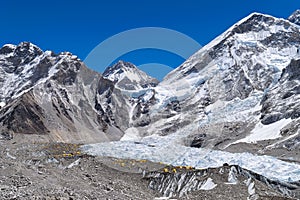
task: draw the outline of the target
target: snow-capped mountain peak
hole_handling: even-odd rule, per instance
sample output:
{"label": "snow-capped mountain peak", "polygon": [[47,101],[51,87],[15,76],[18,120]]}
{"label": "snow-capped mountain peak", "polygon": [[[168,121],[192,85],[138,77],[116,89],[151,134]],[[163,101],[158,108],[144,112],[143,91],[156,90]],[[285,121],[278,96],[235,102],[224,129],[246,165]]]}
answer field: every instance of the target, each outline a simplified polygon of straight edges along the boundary
{"label": "snow-capped mountain peak", "polygon": [[0,54],[5,54],[3,55],[10,53],[11,53],[16,49],[16,45],[10,44],[5,44],[0,50]]}
{"label": "snow-capped mountain peak", "polygon": [[112,66],[107,68],[103,73],[103,77],[110,80],[111,81],[115,82],[120,89],[131,90],[136,90],[148,88],[157,85],[158,81],[155,78],[151,77],[144,72],[140,70],[134,65],[132,63],[121,61],[119,61],[119,62]]}
{"label": "snow-capped mountain peak", "polygon": [[[297,25],[291,23],[287,20],[275,17],[268,15],[255,12],[246,17],[242,19],[238,22],[233,25],[227,30],[215,39],[206,45],[188,59],[180,66],[167,75],[164,80],[170,83],[178,80],[178,78],[183,77],[191,73],[198,73],[202,70],[204,70],[203,66],[208,66],[208,64],[215,65],[211,63],[212,59],[216,65],[217,62],[215,58],[219,55],[223,55],[224,52],[216,53],[223,48],[228,48],[232,47],[235,48],[245,46],[254,50],[254,48],[262,50],[266,48],[262,46],[281,42],[274,38],[279,37],[279,33],[283,33],[285,32],[291,34],[293,32],[299,32]],[[239,53],[235,58],[235,63],[239,58]],[[227,52],[235,56],[235,53]],[[237,50],[237,54],[238,53],[243,51]],[[210,74],[206,73],[206,78]],[[262,40],[263,44],[259,44]],[[228,64],[223,63],[223,66]],[[203,76],[198,78],[203,79]],[[211,69],[210,72],[214,72]],[[201,58],[203,60],[200,62]],[[287,65],[285,62],[285,66]]]}
{"label": "snow-capped mountain peak", "polygon": [[[0,100],[4,102],[14,99],[27,92],[31,90],[35,86],[48,80],[53,77],[59,70],[61,74],[71,70],[75,71],[78,66],[79,59],[75,56],[70,53],[55,54],[51,51],[47,51],[43,52],[40,48],[33,44],[28,42],[23,42],[18,45],[4,45],[0,50],[0,87],[1,85],[0,94]],[[71,76],[65,78],[64,82],[72,78]],[[68,68],[66,68],[66,63],[69,63]]]}
{"label": "snow-capped mountain peak", "polygon": [[[111,96],[114,85],[112,82],[104,79],[101,74],[88,69],[78,57],[68,52],[57,54],[50,51],[43,52],[39,47],[27,42],[16,45],[4,45],[0,50],[0,118],[1,128],[0,132],[31,134],[45,134],[50,140],[66,142],[67,141],[79,142],[88,141],[106,141],[115,140],[122,136],[122,131],[114,126],[118,120],[112,116],[114,112],[122,110],[118,105],[110,105],[123,100],[116,100],[119,95]],[[122,111],[125,116],[127,111]],[[120,118],[125,118],[120,114]]]}
{"label": "snow-capped mountain peak", "polygon": [[118,81],[122,79],[125,75],[126,72],[134,70],[138,70],[132,63],[126,62],[120,60],[115,64],[113,66],[109,67],[104,71],[103,76],[108,79],[112,81]]}
{"label": "snow-capped mountain peak", "polygon": [[43,52],[40,48],[33,44],[29,42],[23,42],[18,45],[7,44],[3,46],[0,50],[0,59],[2,60],[6,58],[14,65],[27,64],[33,60],[36,57],[42,54],[43,54]]}
{"label": "snow-capped mountain peak", "polygon": [[[260,52],[268,51],[266,66],[276,66],[277,69],[281,70],[288,65],[291,57],[295,57],[298,53],[297,53],[299,37],[299,30],[298,26],[284,19],[278,18],[268,15],[257,13],[252,13],[232,26],[226,31],[218,37],[205,46],[192,56],[180,66],[170,73],[164,78],[164,81],[171,83],[181,78],[189,79],[187,76],[201,72],[202,76],[198,76],[199,80],[195,80],[195,84],[199,82],[200,79],[207,80],[208,77],[213,76],[216,70],[224,69],[234,64],[245,67],[246,62],[252,59],[251,65],[255,65],[255,63],[265,65],[263,60],[267,57],[263,54],[264,58],[257,57]],[[278,50],[282,50],[279,54],[281,58],[272,58],[272,55]],[[232,60],[221,58],[225,56],[234,58]],[[283,50],[284,45],[289,46],[289,49]],[[250,70],[244,69],[245,73]],[[273,59],[276,63],[271,63]],[[226,48],[227,53],[223,52]],[[211,69],[215,66],[215,70]],[[208,71],[204,72],[204,70],[210,70]],[[251,51],[251,53],[246,51]]]}
{"label": "snow-capped mountain peak", "polygon": [[29,57],[33,58],[34,56],[41,55],[43,52],[40,48],[33,44],[29,42],[23,42],[21,43],[17,46],[16,47],[14,52],[17,56],[22,57],[26,58],[25,59]]}
{"label": "snow-capped mountain peak", "polygon": [[[271,16],[258,13],[254,13],[239,21],[218,37],[193,55],[180,66],[167,75],[164,79],[154,90],[154,99],[158,101],[150,110],[155,110],[150,126],[145,128],[140,132],[151,134],[154,130],[158,134],[168,134],[171,129],[174,133],[177,128],[174,124],[185,124],[195,132],[204,127],[210,127],[202,132],[208,135],[216,134],[216,126],[222,128],[224,123],[250,123],[257,124],[262,119],[259,115],[261,108],[260,103],[267,92],[278,85],[283,70],[290,64],[293,59],[299,59],[300,39],[300,34],[299,27],[295,24],[287,20]],[[274,113],[264,111],[264,119],[272,118],[273,123],[282,118],[273,118]],[[220,134],[223,130],[217,130]],[[271,105],[278,107],[274,104],[268,103]],[[182,129],[183,125],[177,129]],[[151,129],[154,125],[156,129]]]}
{"label": "snow-capped mountain peak", "polygon": [[299,9],[295,11],[288,19],[289,21],[300,26],[300,9]]}

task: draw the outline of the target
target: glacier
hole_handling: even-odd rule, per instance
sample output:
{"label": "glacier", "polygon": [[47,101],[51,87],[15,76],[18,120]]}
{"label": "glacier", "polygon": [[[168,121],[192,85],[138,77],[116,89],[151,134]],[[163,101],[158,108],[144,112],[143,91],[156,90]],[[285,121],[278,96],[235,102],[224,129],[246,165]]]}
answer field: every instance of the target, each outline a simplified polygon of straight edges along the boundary
{"label": "glacier", "polygon": [[210,148],[197,148],[187,147],[182,144],[181,140],[184,134],[176,133],[166,136],[151,135],[137,140],[127,140],[101,143],[84,145],[82,148],[83,152],[96,156],[103,156],[127,159],[149,160],[155,162],[161,162],[167,165],[180,166],[191,166],[200,169],[218,167],[222,166],[226,163],[230,165],[238,165],[243,168],[247,169],[256,173],[264,176],[272,180],[287,182],[291,182],[300,180],[300,164],[283,161],[271,156],[263,155],[258,155],[250,153],[231,153],[223,151],[208,149]]}

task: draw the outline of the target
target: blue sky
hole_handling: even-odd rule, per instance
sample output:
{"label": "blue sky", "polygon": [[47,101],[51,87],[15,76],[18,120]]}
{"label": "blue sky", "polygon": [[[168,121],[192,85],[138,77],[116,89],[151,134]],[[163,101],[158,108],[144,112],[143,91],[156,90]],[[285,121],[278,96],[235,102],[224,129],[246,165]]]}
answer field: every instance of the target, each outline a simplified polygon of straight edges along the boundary
{"label": "blue sky", "polygon": [[[300,8],[300,4],[299,0],[228,0],[209,0],[205,1],[189,0],[180,1],[172,0],[153,0],[149,1],[139,0],[114,0],[104,1],[90,0],[80,1],[76,0],[68,1],[69,0],[61,1],[56,0],[48,1],[21,1],[12,0],[1,2],[0,18],[1,22],[0,30],[1,46],[6,43],[10,43],[17,44],[23,41],[29,41],[34,43],[44,50],[53,50],[54,52],[69,51],[77,55],[84,60],[91,50],[104,40],[116,34],[126,30],[142,27],[162,27],[178,31],[187,35],[195,40],[202,45],[206,44],[242,18],[253,12],[259,12],[272,15],[278,17],[286,18],[295,10]],[[174,54],[159,50],[144,49],[129,53],[115,60],[121,59],[132,62],[137,65],[148,63],[161,63],[169,66],[173,68],[179,65],[184,59]],[[152,71],[153,75],[161,79],[164,72],[153,67]],[[89,66],[95,70],[102,71],[103,66]]]}

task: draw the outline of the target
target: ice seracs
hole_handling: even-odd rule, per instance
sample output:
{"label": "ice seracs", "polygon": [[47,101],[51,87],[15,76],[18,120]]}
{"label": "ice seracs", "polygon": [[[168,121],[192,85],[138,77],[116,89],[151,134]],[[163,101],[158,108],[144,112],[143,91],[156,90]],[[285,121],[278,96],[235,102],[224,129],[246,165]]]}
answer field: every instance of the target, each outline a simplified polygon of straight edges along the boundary
{"label": "ice seracs", "polygon": [[202,186],[201,184],[200,190],[211,190],[213,189],[218,185],[214,183],[213,180],[214,179],[208,178],[203,184]]}
{"label": "ice seracs", "polygon": [[5,102],[0,102],[0,108],[2,108],[7,104]]}

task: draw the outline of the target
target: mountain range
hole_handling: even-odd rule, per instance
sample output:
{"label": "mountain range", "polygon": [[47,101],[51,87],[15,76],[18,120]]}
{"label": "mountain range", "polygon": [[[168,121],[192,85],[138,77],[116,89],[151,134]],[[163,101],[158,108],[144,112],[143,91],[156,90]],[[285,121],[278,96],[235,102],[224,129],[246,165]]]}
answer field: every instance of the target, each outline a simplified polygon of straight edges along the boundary
{"label": "mountain range", "polygon": [[[106,149],[99,150],[111,141],[114,147],[129,146],[131,151],[147,152],[147,148],[137,148],[129,145],[140,143],[152,147],[167,147],[171,145],[173,152],[175,143],[182,149],[186,148],[198,151],[197,148],[234,153],[251,153],[271,156],[285,161],[300,162],[300,137],[299,132],[300,116],[300,12],[299,9],[287,19],[283,19],[259,13],[253,13],[235,24],[211,42],[202,48],[169,74],[160,82],[137,68],[134,64],[121,61],[108,68],[101,74],[90,69],[76,56],[68,52],[56,54],[51,51],[43,51],[32,43],[23,42],[18,45],[6,44],[0,50],[0,139],[5,140],[16,139],[21,142],[25,138],[35,141],[54,141],[58,142],[92,144],[86,147],[91,152],[102,155],[117,156],[124,155],[116,152],[107,153]],[[190,164],[187,158],[180,161],[165,154],[166,158],[161,157],[165,152],[153,158],[153,162],[163,158],[168,163]]]}

